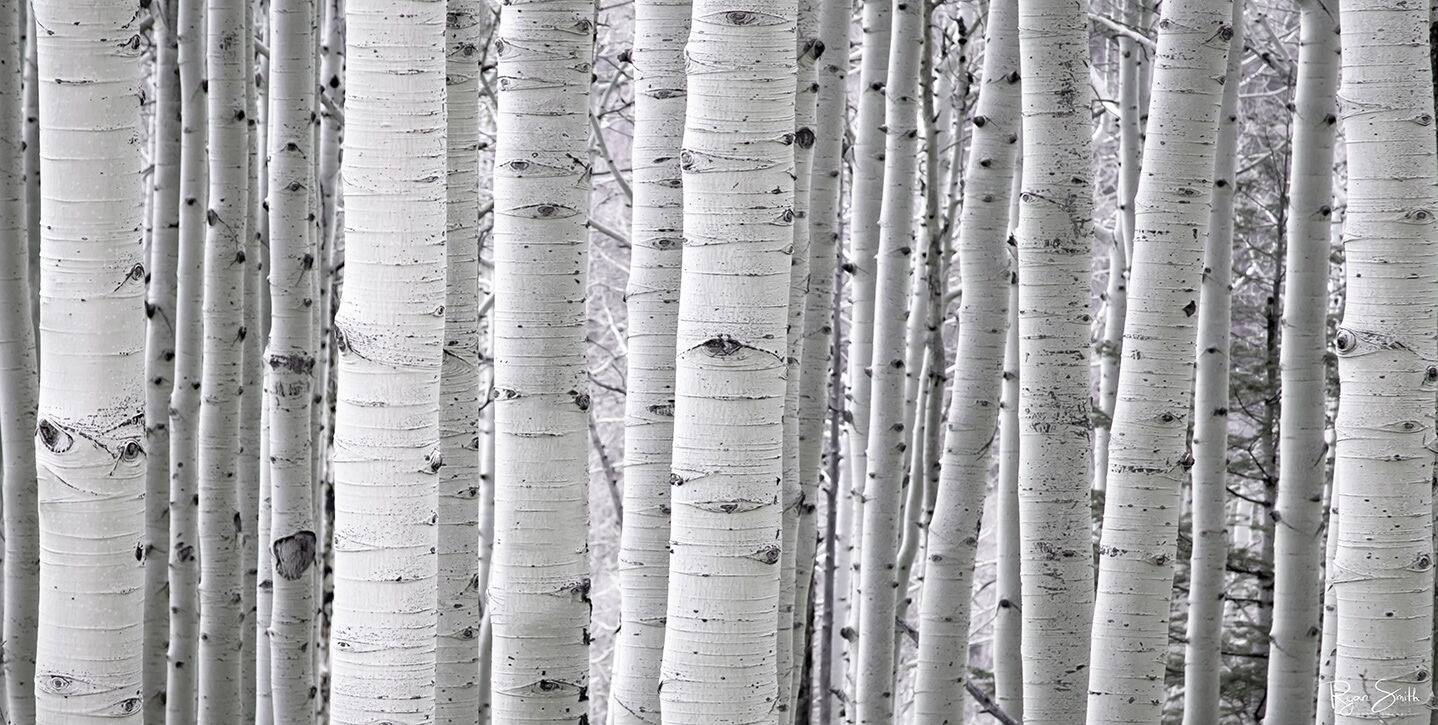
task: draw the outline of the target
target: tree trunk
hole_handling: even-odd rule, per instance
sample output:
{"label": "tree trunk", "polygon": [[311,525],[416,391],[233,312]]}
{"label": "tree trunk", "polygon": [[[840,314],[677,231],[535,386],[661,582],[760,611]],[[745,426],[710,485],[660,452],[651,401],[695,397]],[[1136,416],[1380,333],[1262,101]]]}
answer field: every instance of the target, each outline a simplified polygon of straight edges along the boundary
{"label": "tree trunk", "polygon": [[1242,26],[1244,0],[1233,0],[1233,28],[1222,95],[1213,177],[1214,186],[1203,256],[1203,272],[1198,310],[1192,444],[1192,543],[1184,667],[1184,724],[1202,725],[1220,720],[1220,683],[1223,667],[1221,652],[1228,544],[1227,509],[1228,434],[1235,172],[1239,130],[1238,99],[1244,49]]}
{"label": "tree trunk", "polygon": [[311,220],[314,89],[314,0],[271,0],[269,175],[270,296],[271,326],[265,359],[268,376],[268,465],[271,496],[268,535],[263,541],[269,563],[265,577],[271,581],[272,598],[268,638],[270,692],[275,722],[306,722],[315,710],[310,689],[316,684],[311,643],[314,637],[316,536],[313,505],[311,406],[316,381],[312,306],[318,294],[315,232]]}
{"label": "tree trunk", "polygon": [[1197,311],[1220,105],[1232,19],[1231,0],[1198,0],[1163,7],[1150,116],[1143,158],[1148,173],[1140,181],[1135,200],[1135,238],[1122,367],[1115,410],[1092,640],[1088,717],[1093,724],[1158,720],[1162,706],[1164,657],[1168,645],[1170,605],[1182,484],[1193,459],[1186,452],[1188,416],[1192,410]]}
{"label": "tree trunk", "polygon": [[[1017,275],[1012,274],[1009,283],[1009,310],[998,428],[999,443],[996,486],[996,558],[998,563],[995,586],[998,599],[994,630],[994,673],[995,703],[1008,714],[1021,722],[1024,715],[1021,600],[1020,523],[1018,509],[1019,422],[1018,417],[1018,337],[1017,322],[1018,296]],[[1017,193],[1009,201],[1016,207]],[[1009,218],[1012,227],[1014,214]]]}
{"label": "tree trunk", "polygon": [[258,549],[269,542],[258,538],[259,472],[264,460],[260,454],[264,400],[264,351],[270,327],[268,315],[268,238],[265,208],[267,189],[263,181],[267,172],[264,138],[267,115],[260,107],[264,73],[256,52],[257,19],[262,22],[268,9],[247,1],[246,14],[245,56],[251,68],[246,80],[247,153],[248,160],[247,231],[245,238],[245,293],[244,324],[246,332],[242,357],[242,396],[240,408],[240,452],[237,493],[242,526],[239,533],[242,578],[240,587],[241,633],[239,716],[245,724],[254,722],[256,714],[257,660],[257,618]]}
{"label": "tree trunk", "polygon": [[970,202],[963,205],[958,228],[958,263],[963,293],[957,323],[961,334],[955,348],[951,402],[948,410],[937,502],[929,531],[919,619],[920,638],[915,683],[915,725],[957,724],[963,711],[964,685],[968,678],[969,611],[979,524],[993,449],[1008,319],[1009,291],[1009,215],[1019,127],[1019,66],[1015,1],[994,0],[989,4],[981,85],[975,110],[972,149],[965,177],[965,193]]}
{"label": "tree trunk", "polygon": [[504,7],[497,43],[499,90],[494,174],[494,320],[496,455],[494,551],[488,598],[493,640],[492,706],[494,722],[574,722],[587,708],[590,583],[587,556],[587,436],[590,401],[585,364],[586,220],[588,208],[588,90],[593,47],[593,3],[586,0],[517,0]]}
{"label": "tree trunk", "polygon": [[439,585],[436,721],[449,725],[473,725],[478,721],[478,654],[479,592],[478,588],[479,394],[478,280],[479,266],[478,212],[479,82],[481,4],[475,0],[449,0],[447,4],[446,63],[447,157],[445,346],[441,372],[441,441],[443,460],[439,492]]}
{"label": "tree trunk", "polygon": [[206,101],[203,0],[178,0],[177,10],[179,89],[181,108],[180,203],[176,282],[174,383],[170,398],[169,575],[170,632],[167,658],[169,667],[165,695],[167,722],[197,722],[198,628],[199,624],[198,491],[199,473],[197,443],[201,396],[203,329],[203,284],[206,213]]}
{"label": "tree trunk", "polygon": [[696,1],[686,56],[688,97],[682,166],[685,239],[677,336],[670,573],[660,692],[664,725],[774,723],[778,714],[775,643],[780,585],[783,430],[793,213],[796,2],[783,0],[759,9],[725,0]]}
{"label": "tree trunk", "polygon": [[428,718],[435,708],[438,474],[441,467],[439,393],[445,295],[445,5],[433,0],[348,0],[347,91],[344,172],[346,211],[345,295],[335,322],[338,374],[334,452],[335,494],[335,596],[330,650],[332,699],[327,710],[334,723],[413,722]]}
{"label": "tree trunk", "polygon": [[35,687],[36,723],[141,722],[142,714],[145,509],[144,390],[144,266],[142,242],[144,203],[139,107],[142,83],[140,14],[123,4],[35,1],[36,26],[47,29],[37,40],[41,143],[51,151],[40,160],[45,183],[41,213],[41,376],[35,441],[40,542],[39,605]]}
{"label": "tree trunk", "polygon": [[1339,61],[1339,40],[1335,18],[1323,4],[1315,0],[1300,4],[1300,52],[1291,144],[1293,148],[1288,196],[1290,205],[1286,267],[1281,372],[1279,477],[1274,544],[1274,609],[1268,661],[1266,721],[1307,723],[1313,719],[1321,596],[1320,571],[1323,564],[1323,499],[1326,470],[1325,414],[1327,288],[1329,269],[1336,89]]}
{"label": "tree trunk", "polygon": [[[1428,52],[1429,8],[1355,0],[1341,5],[1343,118],[1349,175],[1345,234],[1346,304],[1335,342],[1340,382],[1335,489],[1342,520],[1331,573],[1337,605],[1336,660],[1333,689],[1336,724],[1370,722],[1376,709],[1387,724],[1428,723],[1432,682],[1433,535],[1432,500],[1434,389],[1438,381],[1434,285],[1438,270],[1433,255],[1435,140],[1432,128],[1434,105]],[[1390,263],[1404,258],[1401,272]],[[1390,697],[1390,690],[1414,696]]]}
{"label": "tree trunk", "polygon": [[[0,137],[9,148],[0,162],[0,447],[3,453],[4,569],[3,637],[5,645],[4,674],[8,722],[35,722],[34,689],[37,604],[38,525],[35,494],[36,466],[34,443],[38,382],[29,267],[29,240],[25,214],[26,198],[22,121],[22,71],[25,48],[21,31],[23,16],[19,2],[9,2],[0,11],[0,95],[4,105],[0,125]],[[147,572],[155,567],[147,562]],[[151,651],[146,638],[146,654]]]}
{"label": "tree trunk", "polygon": [[636,0],[634,33],[635,113],[630,273],[626,295],[629,322],[624,464],[625,480],[619,561],[620,627],[616,637],[609,712],[612,725],[659,724],[660,720],[659,676],[663,650],[668,581],[670,526],[670,468],[673,436],[675,344],[684,228],[680,162],[686,102],[683,52],[690,23],[689,0]]}
{"label": "tree trunk", "polygon": [[1090,441],[1087,352],[1090,336],[1091,164],[1086,3],[1063,0],[1020,0],[1018,19],[1022,89],[1024,161],[1016,237],[1019,273],[1019,497],[1025,716],[1031,724],[1080,722],[1087,679],[1088,637],[1093,588],[1090,523]]}

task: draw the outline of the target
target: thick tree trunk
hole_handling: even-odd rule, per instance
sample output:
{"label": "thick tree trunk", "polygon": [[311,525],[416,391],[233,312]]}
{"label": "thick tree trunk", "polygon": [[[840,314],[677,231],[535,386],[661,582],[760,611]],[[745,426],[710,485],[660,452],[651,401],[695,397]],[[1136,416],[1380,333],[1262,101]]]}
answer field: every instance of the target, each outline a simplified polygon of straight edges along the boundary
{"label": "thick tree trunk", "polygon": [[1231,0],[1198,0],[1165,6],[1160,27],[1151,114],[1143,157],[1148,173],[1140,180],[1135,203],[1135,238],[1122,367],[1115,410],[1092,639],[1088,717],[1091,724],[1158,720],[1162,706],[1164,658],[1169,638],[1169,615],[1182,483],[1193,460],[1186,452],[1188,417],[1192,410],[1196,314],[1214,165],[1214,148],[1232,20]]}
{"label": "thick tree trunk", "polygon": [[673,437],[675,345],[684,229],[680,160],[685,114],[684,48],[690,23],[689,0],[636,0],[634,33],[635,103],[634,109],[632,246],[627,294],[629,326],[625,429],[623,522],[618,560],[621,597],[609,707],[612,725],[659,724],[660,720],[659,676],[663,650],[668,581],[670,526],[670,468]]}
{"label": "thick tree trunk", "polygon": [[[1435,170],[1434,104],[1428,44],[1429,8],[1356,0],[1341,5],[1342,107],[1349,176],[1345,234],[1346,304],[1335,342],[1341,390],[1336,425],[1335,492],[1342,518],[1331,575],[1337,604],[1336,659],[1332,693],[1337,724],[1371,721],[1377,708],[1386,724],[1428,723],[1432,682],[1433,550],[1432,487],[1435,386],[1438,382],[1436,318],[1438,263],[1434,258]],[[1390,263],[1403,258],[1401,270]]]}
{"label": "thick tree trunk", "polygon": [[1288,196],[1290,205],[1285,280],[1283,340],[1281,345],[1280,464],[1274,540],[1274,610],[1268,662],[1266,719],[1270,722],[1308,722],[1313,719],[1321,603],[1320,573],[1323,562],[1323,500],[1326,471],[1325,415],[1327,286],[1329,270],[1336,90],[1339,62],[1339,41],[1336,20],[1323,3],[1313,0],[1300,4],[1300,45],[1292,140],[1293,150]]}
{"label": "thick tree trunk", "polygon": [[1221,652],[1228,544],[1227,509],[1229,365],[1231,327],[1235,173],[1239,135],[1238,98],[1244,50],[1242,23],[1243,0],[1233,0],[1233,30],[1222,95],[1213,177],[1214,186],[1203,256],[1203,273],[1198,310],[1192,444],[1192,543],[1184,667],[1184,724],[1202,725],[1220,720],[1220,684],[1223,667]]}
{"label": "thick tree trunk", "polygon": [[1019,281],[1019,414],[1020,420],[1019,513],[1020,517],[1025,717],[1031,723],[1072,723],[1080,721],[1084,703],[1075,694],[1086,690],[1089,622],[1093,592],[1090,523],[1090,443],[1088,382],[1089,292],[1092,208],[1086,1],[1020,0],[1018,19],[1022,89],[1024,161],[1017,230]]}
{"label": "thick tree trunk", "polygon": [[51,151],[40,159],[44,179],[41,215],[40,380],[35,441],[40,542],[39,611],[35,679],[37,724],[141,722],[142,716],[145,509],[144,388],[144,264],[142,242],[144,203],[139,108],[142,83],[140,14],[121,3],[36,0],[36,25],[46,30],[37,40],[41,143]]}
{"label": "thick tree trunk", "polygon": [[315,710],[311,690],[316,684],[311,643],[314,636],[317,539],[313,505],[311,406],[316,380],[312,306],[318,294],[315,230],[312,223],[314,74],[314,0],[271,0],[269,179],[270,334],[265,356],[267,374],[269,505],[267,535],[263,540],[269,566],[264,570],[272,591],[267,644],[270,688],[274,722],[307,722]]}
{"label": "thick tree trunk", "polygon": [[332,660],[329,718],[333,723],[410,722],[426,720],[435,708],[438,476],[441,465],[439,392],[445,305],[445,16],[443,3],[432,0],[349,0],[347,7],[347,93],[344,167],[345,199],[345,293],[335,324],[338,371],[334,449],[335,499],[335,589],[330,651]]}
{"label": "thick tree trunk", "polygon": [[775,722],[778,712],[775,643],[780,585],[783,429],[793,212],[796,2],[781,0],[760,9],[727,0],[696,1],[686,53],[688,102],[682,155],[685,240],[677,337],[670,575],[660,695],[664,725],[723,722],[743,725]]}
{"label": "thick tree trunk", "polygon": [[[7,722],[26,723],[35,721],[34,687],[37,605],[38,524],[35,493],[36,467],[34,443],[38,382],[29,267],[29,240],[25,214],[26,198],[21,101],[24,45],[20,28],[23,21],[20,2],[8,2],[0,6],[0,109],[0,143],[6,148],[0,163],[0,448],[3,452],[4,563],[3,639],[5,644],[4,673]],[[147,573],[156,566],[146,562]],[[146,654],[151,651],[146,637]]]}
{"label": "thick tree trunk", "polygon": [[587,431],[590,403],[585,365],[586,218],[588,207],[588,92],[593,46],[593,3],[586,0],[517,0],[504,7],[497,43],[499,90],[494,189],[494,318],[496,457],[494,549],[488,599],[493,638],[492,707],[495,722],[575,722],[587,709],[590,584],[587,556]]}
{"label": "thick tree trunk", "polygon": [[968,203],[963,205],[958,228],[958,263],[963,294],[957,320],[960,336],[955,347],[951,402],[948,410],[937,502],[928,536],[925,573],[919,611],[920,638],[915,683],[915,725],[957,724],[963,711],[964,685],[968,678],[969,611],[979,524],[994,444],[1008,318],[1010,267],[1008,241],[1010,202],[1018,148],[1019,98],[1017,11],[1015,0],[992,0],[986,24],[985,55],[965,184]]}
{"label": "thick tree trunk", "polygon": [[180,203],[176,280],[174,381],[170,399],[169,576],[170,627],[168,653],[168,674],[165,695],[167,722],[196,722],[197,697],[199,606],[198,519],[199,476],[197,438],[201,400],[203,329],[203,283],[206,212],[206,101],[203,0],[178,0],[177,9],[179,88],[181,108]]}
{"label": "thick tree trunk", "polygon": [[436,721],[446,725],[475,725],[478,717],[478,654],[479,592],[478,588],[479,396],[478,278],[479,268],[478,209],[479,79],[481,4],[475,0],[448,0],[447,5],[446,57],[447,181],[445,344],[441,373],[441,444],[444,463],[439,484],[439,577]]}

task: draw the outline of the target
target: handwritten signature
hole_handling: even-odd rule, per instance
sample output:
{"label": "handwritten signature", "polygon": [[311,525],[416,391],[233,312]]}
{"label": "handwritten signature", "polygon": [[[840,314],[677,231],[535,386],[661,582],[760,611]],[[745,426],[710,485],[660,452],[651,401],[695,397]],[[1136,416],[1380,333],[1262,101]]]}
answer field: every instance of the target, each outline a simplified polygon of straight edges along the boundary
{"label": "handwritten signature", "polygon": [[1375,699],[1371,692],[1353,692],[1352,684],[1345,681],[1333,681],[1331,699],[1335,714],[1340,715],[1355,715],[1363,712],[1374,713],[1382,713],[1399,704],[1414,703],[1426,703],[1429,698],[1420,696],[1416,686],[1395,684],[1379,679],[1371,685],[1379,696]]}

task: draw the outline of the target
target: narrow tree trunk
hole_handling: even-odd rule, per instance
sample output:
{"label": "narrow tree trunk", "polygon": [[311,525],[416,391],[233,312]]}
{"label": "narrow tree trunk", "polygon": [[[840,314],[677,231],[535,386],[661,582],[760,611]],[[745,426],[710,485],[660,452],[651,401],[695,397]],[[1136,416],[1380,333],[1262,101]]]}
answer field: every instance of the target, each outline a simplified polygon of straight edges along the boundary
{"label": "narrow tree trunk", "polygon": [[258,503],[257,550],[256,623],[257,646],[256,659],[255,725],[271,725],[275,722],[271,670],[274,637],[271,632],[274,582],[271,542],[272,496],[269,434],[272,417],[270,401],[272,395],[270,382],[271,376],[267,368],[262,393],[261,429],[260,454],[263,463],[259,470],[260,499]]}
{"label": "narrow tree trunk", "polygon": [[[1346,304],[1335,342],[1341,390],[1336,425],[1337,448],[1335,488],[1342,519],[1332,571],[1337,608],[1336,659],[1333,687],[1336,724],[1369,722],[1378,708],[1386,724],[1428,723],[1432,688],[1433,544],[1432,495],[1434,390],[1438,382],[1435,280],[1438,270],[1433,254],[1435,139],[1433,128],[1434,101],[1428,52],[1429,8],[1357,0],[1342,4],[1342,108],[1349,175],[1345,234]],[[1411,692],[1415,697],[1389,697],[1387,691]],[[1397,258],[1406,260],[1401,271],[1390,265]]]}
{"label": "narrow tree trunk", "polygon": [[[1024,717],[1021,602],[1020,523],[1018,508],[1019,423],[1018,416],[1019,379],[1018,375],[1017,274],[1010,276],[1008,328],[1003,367],[1003,381],[999,412],[996,520],[996,581],[997,609],[994,627],[994,673],[995,701],[1002,710],[1019,722]],[[1015,194],[1011,204],[1018,200]]]}
{"label": "narrow tree trunk", "polygon": [[248,69],[246,78],[247,172],[250,191],[247,195],[244,280],[245,292],[244,321],[245,333],[241,367],[242,393],[240,408],[240,455],[237,471],[238,510],[242,521],[239,539],[242,576],[240,586],[241,634],[239,716],[245,724],[254,722],[256,714],[257,660],[257,631],[255,625],[257,614],[258,548],[268,544],[258,538],[259,470],[264,464],[260,454],[263,398],[263,349],[268,338],[268,260],[264,258],[268,248],[267,227],[261,222],[267,190],[261,180],[266,173],[265,154],[262,138],[265,127],[265,115],[260,109],[260,88],[263,70],[258,63],[255,45],[257,13],[261,18],[268,11],[246,1],[245,57]]}
{"label": "narrow tree trunk", "polygon": [[209,187],[204,262],[203,316],[204,336],[198,442],[200,563],[199,723],[231,722],[239,709],[241,563],[239,547],[240,520],[236,487],[244,330],[244,290],[246,230],[249,216],[246,96],[251,79],[244,53],[245,0],[207,0],[207,142],[209,153]]}
{"label": "narrow tree trunk", "polygon": [[333,723],[412,722],[428,719],[435,708],[438,476],[441,467],[439,394],[445,295],[445,21],[444,4],[432,0],[348,0],[347,86],[344,173],[346,208],[345,294],[335,322],[338,373],[334,451],[335,495],[335,597],[330,649],[332,698],[327,711]]}
{"label": "narrow tree trunk", "polygon": [[1223,84],[1232,19],[1231,0],[1196,0],[1165,7],[1160,26],[1151,115],[1143,158],[1149,173],[1140,180],[1135,203],[1135,237],[1128,317],[1125,324],[1124,357],[1114,418],[1093,630],[1088,719],[1093,724],[1158,720],[1163,700],[1163,669],[1169,634],[1169,615],[1182,483],[1193,460],[1186,452],[1188,416],[1192,410],[1197,301],[1214,165],[1214,145]]}
{"label": "narrow tree trunk", "polygon": [[629,317],[625,427],[623,524],[619,552],[620,628],[616,636],[609,712],[612,725],[659,724],[660,720],[659,676],[663,649],[668,580],[670,527],[670,467],[673,436],[675,344],[684,228],[680,162],[686,102],[683,52],[690,23],[689,0],[636,0],[633,60],[635,72],[632,245],[626,297]]}
{"label": "narrow tree trunk", "polygon": [[177,10],[179,89],[181,108],[180,201],[176,281],[174,383],[170,398],[169,577],[170,622],[166,694],[166,722],[196,722],[199,618],[198,585],[199,580],[197,503],[199,474],[197,440],[201,398],[203,327],[203,278],[206,211],[206,91],[204,60],[204,0],[178,0]]}
{"label": "narrow tree trunk", "polygon": [[[41,143],[51,151],[39,162],[45,179],[41,217],[41,372],[35,442],[40,542],[39,605],[35,687],[37,724],[141,722],[142,716],[145,507],[144,392],[144,265],[142,245],[144,202],[139,110],[142,81],[139,13],[123,4],[35,0],[36,26],[46,30],[37,40]],[[7,435],[5,445],[20,445]]]}
{"label": "narrow tree trunk", "polygon": [[0,8],[0,98],[3,102],[0,119],[0,142],[7,147],[0,163],[0,447],[3,451],[4,568],[3,637],[5,645],[4,675],[7,722],[24,723],[35,722],[34,689],[37,604],[38,525],[35,494],[36,466],[34,443],[38,382],[29,272],[29,242],[25,211],[26,199],[22,121],[22,71],[25,48],[21,31],[23,15],[20,2],[9,2]]}
{"label": "narrow tree trunk", "polygon": [[1223,667],[1221,655],[1226,568],[1229,542],[1226,514],[1228,459],[1228,411],[1232,292],[1234,189],[1239,130],[1238,99],[1244,49],[1242,23],[1243,0],[1233,0],[1233,28],[1222,95],[1213,177],[1214,187],[1203,255],[1203,271],[1198,310],[1192,444],[1192,543],[1184,667],[1184,724],[1202,725],[1220,720],[1220,683]]}
{"label": "narrow tree trunk", "polygon": [[1032,723],[1073,723],[1082,720],[1083,701],[1075,693],[1086,691],[1089,625],[1093,591],[1090,524],[1090,443],[1087,349],[1090,337],[1091,164],[1086,1],[1020,0],[1018,22],[1022,92],[1024,161],[1017,233],[1019,276],[1020,443],[1019,494],[1025,717]]}
{"label": "narrow tree trunk", "polygon": [[588,206],[588,90],[593,49],[593,3],[588,0],[517,0],[504,7],[497,45],[499,90],[494,189],[494,320],[496,460],[494,550],[488,598],[493,637],[492,708],[495,722],[574,722],[587,708],[590,585],[587,555],[587,431],[590,402],[585,366],[586,219]]}
{"label": "narrow tree trunk", "polygon": [[778,714],[775,645],[779,595],[783,429],[793,212],[796,2],[781,0],[763,8],[722,0],[696,1],[686,56],[688,103],[682,156],[685,237],[678,322],[669,593],[660,692],[664,725],[774,723]]}
{"label": "narrow tree trunk", "polygon": [[268,376],[268,457],[270,504],[268,535],[263,541],[269,563],[264,575],[271,582],[272,600],[268,634],[269,680],[275,722],[307,722],[313,717],[314,659],[311,646],[315,621],[316,535],[313,505],[311,406],[316,379],[312,306],[318,294],[315,232],[311,220],[314,89],[314,0],[271,0],[269,176],[270,335],[264,357]]}
{"label": "narrow tree trunk", "polygon": [[1009,307],[1009,216],[1019,128],[1019,84],[1016,4],[1013,0],[994,0],[989,4],[981,85],[975,110],[972,146],[964,187],[969,203],[963,205],[958,228],[958,263],[963,293],[957,323],[959,328],[937,501],[929,531],[923,588],[919,611],[920,639],[915,684],[915,725],[957,724],[963,711],[964,685],[968,678],[969,605],[980,520],[995,435]]}
{"label": "narrow tree trunk", "polygon": [[474,725],[478,717],[478,651],[479,595],[478,584],[479,402],[478,274],[479,270],[478,211],[479,82],[480,3],[475,0],[448,0],[446,42],[447,182],[445,345],[441,373],[441,446],[445,466],[441,473],[439,497],[439,594],[436,687],[436,721],[448,725]]}
{"label": "narrow tree trunk", "polygon": [[906,326],[903,313],[911,263],[917,142],[919,58],[924,48],[925,3],[900,1],[895,2],[886,87],[884,177],[877,255],[867,461],[862,522],[857,677],[855,692],[857,722],[863,725],[889,723],[894,715],[895,569],[893,565],[898,541],[906,431],[904,390]]}
{"label": "narrow tree trunk", "polygon": [[1281,372],[1279,478],[1274,527],[1274,609],[1268,661],[1266,719],[1270,722],[1310,722],[1314,715],[1315,670],[1320,624],[1324,481],[1326,473],[1325,415],[1327,286],[1329,269],[1336,89],[1339,61],[1338,25],[1326,6],[1316,1],[1300,3],[1300,45],[1292,140],[1293,150],[1288,196],[1290,205],[1286,266]]}

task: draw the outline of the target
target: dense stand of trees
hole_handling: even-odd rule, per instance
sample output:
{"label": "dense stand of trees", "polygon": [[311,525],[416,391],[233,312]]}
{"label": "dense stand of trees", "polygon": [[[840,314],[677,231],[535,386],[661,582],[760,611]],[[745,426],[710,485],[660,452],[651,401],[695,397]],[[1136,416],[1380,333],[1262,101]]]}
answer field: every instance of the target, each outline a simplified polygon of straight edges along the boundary
{"label": "dense stand of trees", "polygon": [[866,724],[1434,723],[1434,417],[1438,409],[1438,24],[1429,5],[1372,0],[1100,0],[770,0],[128,0],[0,0],[0,483],[3,487],[2,712],[6,723]]}

